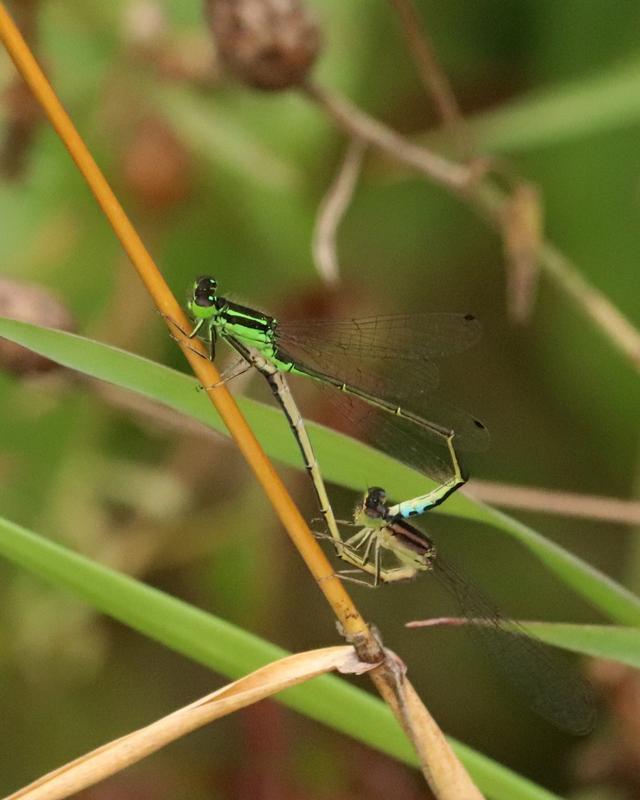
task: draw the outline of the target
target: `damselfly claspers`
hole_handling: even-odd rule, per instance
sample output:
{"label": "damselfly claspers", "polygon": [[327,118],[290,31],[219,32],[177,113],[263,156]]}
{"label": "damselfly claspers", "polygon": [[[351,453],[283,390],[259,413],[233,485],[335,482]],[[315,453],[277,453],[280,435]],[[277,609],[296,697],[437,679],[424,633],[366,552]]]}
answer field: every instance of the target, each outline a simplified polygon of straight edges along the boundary
{"label": "damselfly claspers", "polygon": [[317,461],[302,419],[284,378],[286,374],[302,375],[338,389],[346,401],[343,411],[350,418],[353,405],[363,400],[371,412],[362,438],[440,482],[438,489],[444,498],[465,481],[451,443],[455,431],[456,442],[471,449],[483,449],[488,438],[485,426],[471,415],[440,403],[427,395],[438,383],[438,370],[433,359],[467,349],[479,338],[481,326],[471,314],[417,314],[334,321],[281,322],[259,311],[238,304],[218,294],[216,279],[204,275],[194,282],[188,309],[195,323],[189,338],[197,336],[206,342],[210,359],[214,357],[218,336],[241,355],[246,365],[255,367],[265,376],[284,412],[297,441],[317,495],[321,511],[332,537],[341,540]]}

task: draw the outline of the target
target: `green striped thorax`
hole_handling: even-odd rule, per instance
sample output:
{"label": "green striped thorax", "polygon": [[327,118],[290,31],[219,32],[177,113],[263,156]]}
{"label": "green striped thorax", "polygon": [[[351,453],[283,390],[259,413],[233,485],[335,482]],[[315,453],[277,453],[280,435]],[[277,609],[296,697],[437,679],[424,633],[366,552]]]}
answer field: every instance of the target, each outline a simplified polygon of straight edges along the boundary
{"label": "green striped thorax", "polygon": [[187,304],[188,310],[196,322],[202,321],[211,330],[223,337],[233,337],[253,346],[268,357],[272,357],[273,349],[273,341],[276,323],[275,319],[258,311],[235,303],[217,294],[217,281],[209,276],[202,276],[194,282],[192,295]]}
{"label": "green striped thorax", "polygon": [[276,329],[278,324],[276,319],[259,311],[233,302],[217,294],[217,281],[209,276],[201,276],[194,282],[191,296],[187,303],[188,310],[196,324],[195,331],[204,330],[207,335],[199,334],[209,345],[210,358],[214,357],[216,337],[220,336],[234,346],[233,342],[242,343],[253,348],[275,365],[280,370],[286,372],[298,372],[296,366],[288,355],[278,347]]}

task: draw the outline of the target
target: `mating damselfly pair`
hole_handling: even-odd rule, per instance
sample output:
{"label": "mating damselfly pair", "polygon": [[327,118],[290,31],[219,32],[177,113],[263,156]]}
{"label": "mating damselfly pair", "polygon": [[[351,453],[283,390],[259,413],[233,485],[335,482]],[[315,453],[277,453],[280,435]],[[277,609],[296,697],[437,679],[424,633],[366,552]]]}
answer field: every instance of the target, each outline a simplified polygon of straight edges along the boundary
{"label": "mating damselfly pair", "polygon": [[[474,623],[470,627],[510,681],[521,691],[533,709],[560,727],[575,733],[585,733],[593,726],[594,712],[588,686],[571,674],[564,662],[539,640],[527,634],[519,624],[504,618],[495,607],[437,555],[433,540],[406,520],[439,505],[466,481],[457,453],[459,448],[482,449],[489,439],[484,424],[469,414],[435,400],[430,393],[438,385],[439,375],[435,360],[470,348],[480,337],[480,325],[472,314],[413,314],[345,320],[285,322],[218,295],[216,280],[206,275],[196,280],[187,306],[195,324],[188,336],[203,339],[213,360],[218,339],[222,339],[241,356],[241,365],[222,377],[226,381],[252,366],[264,375],[287,418],[300,449],[337,555],[371,579],[370,584],[391,583],[412,578],[422,572],[433,573],[456,600],[460,612]],[[349,419],[359,403],[369,408],[366,441],[438,482],[438,487],[419,497],[390,507],[383,489],[370,487],[353,520],[361,529],[345,541],[339,529],[309,437],[285,379],[286,374],[301,375],[337,389],[343,400],[343,411]],[[391,556],[395,564],[387,567],[384,556]]]}

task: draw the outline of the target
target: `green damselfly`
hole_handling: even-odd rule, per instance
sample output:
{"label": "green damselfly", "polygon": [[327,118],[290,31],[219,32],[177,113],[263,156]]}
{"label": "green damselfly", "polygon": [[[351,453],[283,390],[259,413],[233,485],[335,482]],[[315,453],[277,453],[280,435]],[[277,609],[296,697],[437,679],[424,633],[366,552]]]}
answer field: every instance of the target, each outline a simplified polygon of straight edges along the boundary
{"label": "green damselfly", "polygon": [[376,416],[370,427],[370,440],[391,455],[436,479],[449,479],[456,469],[450,462],[449,436],[455,433],[457,447],[482,450],[488,442],[488,433],[483,423],[471,415],[442,403],[428,395],[438,384],[438,369],[433,359],[464,351],[475,343],[480,335],[480,324],[471,314],[422,314],[375,317],[340,321],[328,320],[280,321],[259,311],[237,304],[218,294],[215,278],[204,276],[195,281],[188,309],[196,324],[190,336],[200,336],[207,344],[210,357],[214,357],[218,336],[246,358],[247,349],[255,352],[283,374],[302,375],[340,390],[349,403],[360,400],[365,402]]}
{"label": "green damselfly", "polygon": [[[433,574],[456,604],[465,624],[499,670],[524,698],[535,712],[562,729],[575,734],[587,734],[595,723],[595,711],[590,685],[571,672],[565,661],[539,639],[528,633],[522,625],[503,616],[493,603],[438,553],[435,543],[428,535],[408,522],[407,518],[443,502],[435,493],[429,500],[427,495],[393,506],[388,505],[386,491],[380,487],[371,487],[356,510],[353,523],[361,529],[336,550],[341,559],[374,577],[372,586],[411,579],[424,572]],[[396,561],[392,567],[382,564],[386,553]],[[444,620],[459,625],[460,620]],[[434,621],[412,624],[416,627]]]}
{"label": "green damselfly", "polygon": [[[333,539],[342,542],[320,470],[300,413],[290,392],[284,374],[302,375],[338,389],[345,401],[342,410],[345,417],[357,420],[361,429],[364,415],[354,407],[360,401],[369,409],[362,438],[444,484],[447,496],[465,481],[450,442],[454,428],[457,440],[472,449],[483,449],[488,438],[485,426],[472,416],[428,398],[427,411],[422,410],[427,393],[438,384],[438,371],[433,359],[464,350],[473,345],[480,335],[480,323],[470,314],[417,314],[334,321],[281,322],[259,311],[238,304],[218,294],[215,278],[203,275],[194,282],[188,308],[195,324],[189,336],[198,336],[206,343],[210,359],[214,358],[218,337],[227,342],[244,360],[242,370],[253,366],[265,376],[292,429],[317,496],[321,512]],[[228,380],[240,372],[235,369],[222,380]]]}

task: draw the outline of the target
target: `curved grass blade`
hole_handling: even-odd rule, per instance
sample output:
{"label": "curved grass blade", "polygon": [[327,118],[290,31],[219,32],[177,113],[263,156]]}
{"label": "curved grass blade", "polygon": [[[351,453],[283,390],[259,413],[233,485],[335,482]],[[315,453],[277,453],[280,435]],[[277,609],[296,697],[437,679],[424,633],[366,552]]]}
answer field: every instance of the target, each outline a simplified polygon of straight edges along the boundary
{"label": "curved grass blade", "polygon": [[[5,519],[0,518],[0,555],[55,585],[71,591],[90,605],[178,652],[231,678],[236,678],[286,654],[284,650],[215,616],[75,553]],[[379,699],[337,677],[324,675],[305,685],[288,690],[276,698],[284,704],[302,713],[412,766],[418,766],[414,752],[390,711]],[[495,800],[561,800],[556,796],[467,746],[452,740],[452,744],[482,790]]]}
{"label": "curved grass blade", "polygon": [[594,657],[613,660],[640,670],[640,629],[623,626],[524,621],[519,623],[526,631],[549,644],[577,653]]}
{"label": "curved grass blade", "polygon": [[[197,381],[177,371],[124,351],[76,335],[0,317],[0,335],[25,346],[65,366],[138,393],[223,433],[227,431],[207,399],[195,391]],[[564,582],[618,624],[640,627],[640,598],[598,570],[517,520],[474,499],[458,492],[433,511],[485,524],[515,538],[555,573]],[[390,497],[416,496],[425,492],[425,477],[355,440],[316,424],[309,424],[315,447],[327,479],[360,492],[365,488],[367,475],[372,474],[387,488]],[[240,397],[239,402],[250,424],[271,456],[291,466],[300,467],[299,455],[286,423],[277,409]]]}

